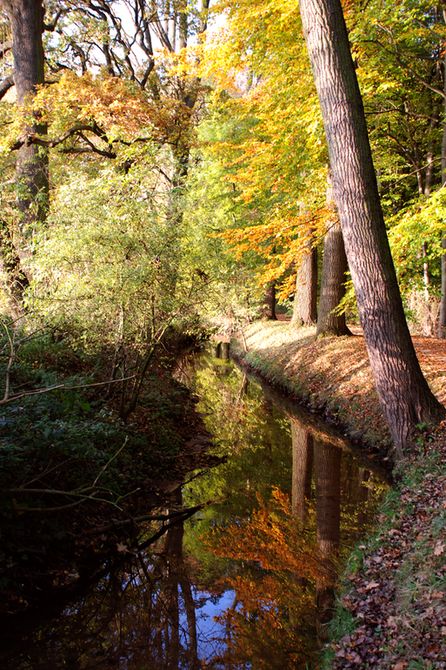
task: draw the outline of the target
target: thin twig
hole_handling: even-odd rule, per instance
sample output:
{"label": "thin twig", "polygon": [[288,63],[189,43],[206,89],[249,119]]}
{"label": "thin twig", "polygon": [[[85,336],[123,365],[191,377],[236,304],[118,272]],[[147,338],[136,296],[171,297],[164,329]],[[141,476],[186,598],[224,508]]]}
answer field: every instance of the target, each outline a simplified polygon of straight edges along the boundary
{"label": "thin twig", "polygon": [[3,403],[8,402],[10,387],[10,374],[12,366],[15,356],[14,343],[9,329],[4,322],[3,325],[9,344],[9,354],[8,361],[5,374],[5,389],[3,398],[1,402]]}
{"label": "thin twig", "polygon": [[198,511],[204,507],[204,505],[199,505],[185,510],[183,515],[179,516],[173,521],[167,524],[162,526],[157,532],[145,541],[139,545],[138,544],[137,550],[140,551],[149,546],[167,532],[170,528],[174,527],[177,523],[182,522],[186,520],[192,516]]}
{"label": "thin twig", "polygon": [[62,389],[66,391],[108,385],[114,383],[118,383],[132,379],[136,376],[132,374],[132,376],[119,379],[93,383],[68,386],[64,384],[59,384],[54,386],[27,392],[24,392],[10,397],[6,400],[0,400],[0,406],[17,400],[21,398],[47,393],[56,390]]}
{"label": "thin twig", "polygon": [[95,487],[100,478],[104,473],[108,467],[119,455],[126,445],[128,441],[128,436],[125,436],[124,442],[123,443],[119,449],[114,453],[104,465],[99,472],[96,477],[92,485],[94,487]]}
{"label": "thin twig", "polygon": [[[148,514],[117,521],[108,524],[101,527],[85,531],[85,535],[99,534],[125,525],[136,524],[148,521],[167,521],[175,519],[184,515],[187,510],[181,509],[182,510],[175,511],[168,514],[162,514],[154,515]],[[210,503],[205,503],[193,509],[195,511],[199,511],[197,510],[203,508]]]}

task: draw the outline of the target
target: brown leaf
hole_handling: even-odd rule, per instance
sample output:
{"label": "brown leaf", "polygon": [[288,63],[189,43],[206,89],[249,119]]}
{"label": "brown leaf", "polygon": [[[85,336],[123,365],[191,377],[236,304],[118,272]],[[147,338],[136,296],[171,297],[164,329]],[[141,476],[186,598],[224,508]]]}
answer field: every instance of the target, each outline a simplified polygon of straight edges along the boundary
{"label": "brown leaf", "polygon": [[443,542],[439,541],[438,541],[435,546],[433,552],[435,556],[439,556],[443,554],[445,549],[445,545]]}
{"label": "brown leaf", "polygon": [[435,600],[442,600],[444,597],[444,592],[440,591],[433,591],[431,594],[431,598]]}

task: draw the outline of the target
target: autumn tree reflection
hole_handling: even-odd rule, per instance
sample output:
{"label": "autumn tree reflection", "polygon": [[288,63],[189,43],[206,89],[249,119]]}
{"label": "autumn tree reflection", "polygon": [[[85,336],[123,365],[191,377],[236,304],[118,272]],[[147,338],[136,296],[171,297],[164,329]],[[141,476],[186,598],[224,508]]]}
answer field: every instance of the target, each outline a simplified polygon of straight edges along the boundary
{"label": "autumn tree reflection", "polygon": [[211,545],[216,555],[229,557],[242,563],[243,569],[238,576],[225,579],[225,586],[234,590],[236,597],[233,607],[229,608],[221,617],[226,627],[226,652],[217,660],[224,665],[215,667],[248,667],[252,664],[257,668],[304,668],[314,652],[315,619],[314,614],[314,589],[317,584],[329,585],[331,573],[319,556],[314,534],[307,530],[295,517],[289,496],[274,488],[270,502],[258,495],[258,507],[247,522],[240,520],[221,532],[216,533],[211,541]]}
{"label": "autumn tree reflection", "polygon": [[311,481],[313,458],[313,437],[306,427],[296,419],[290,416],[292,445],[292,512],[303,525],[306,515],[307,502],[311,495]]}
{"label": "autumn tree reflection", "polygon": [[337,573],[340,536],[340,511],[341,491],[340,482],[342,453],[340,449],[326,442],[320,442],[315,445],[316,510],[316,533],[319,556],[324,565],[324,580],[316,580],[317,598],[318,622],[324,624],[331,620]]}

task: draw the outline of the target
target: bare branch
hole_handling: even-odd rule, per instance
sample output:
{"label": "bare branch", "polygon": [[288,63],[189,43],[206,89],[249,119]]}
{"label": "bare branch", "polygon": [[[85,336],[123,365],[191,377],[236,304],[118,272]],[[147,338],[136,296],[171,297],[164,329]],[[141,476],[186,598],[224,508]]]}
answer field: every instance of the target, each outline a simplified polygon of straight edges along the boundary
{"label": "bare branch", "polygon": [[4,79],[0,82],[0,101],[4,97],[9,90],[14,86],[14,78],[12,74]]}
{"label": "bare branch", "polygon": [[63,390],[67,391],[108,385],[115,383],[121,383],[135,378],[136,374],[131,376],[113,380],[109,380],[104,382],[99,382],[69,386],[62,383],[51,387],[47,387],[9,396],[6,400],[4,399],[0,400],[0,405],[4,405],[22,398],[29,397],[46,393],[57,390]]}
{"label": "bare branch", "polygon": [[5,389],[3,399],[4,403],[8,401],[10,389],[10,374],[11,370],[15,357],[15,352],[14,341],[9,328],[3,322],[3,326],[8,340],[9,346],[9,352],[8,361],[5,374]]}

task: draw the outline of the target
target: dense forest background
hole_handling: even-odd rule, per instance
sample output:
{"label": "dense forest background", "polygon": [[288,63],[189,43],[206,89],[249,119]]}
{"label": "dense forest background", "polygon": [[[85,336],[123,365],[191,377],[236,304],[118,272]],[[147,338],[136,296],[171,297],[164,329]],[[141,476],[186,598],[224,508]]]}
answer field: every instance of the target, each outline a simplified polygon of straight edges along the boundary
{"label": "dense forest background", "polygon": [[[0,618],[38,606],[44,593],[77,588],[105,575],[104,565],[144,551],[164,537],[166,552],[182,563],[182,522],[199,511],[206,521],[207,489],[197,477],[234,453],[250,461],[256,478],[285,462],[271,452],[269,404],[259,404],[259,423],[266,429],[265,450],[258,453],[257,419],[250,417],[246,375],[231,394],[206,381],[206,374],[231,384],[228,344],[236,332],[239,358],[280,387],[340,425],[345,434],[396,461],[428,451],[431,424],[439,424],[446,411],[423,376],[411,337],[436,338],[440,353],[446,333],[446,5],[428,0],[344,0],[285,0],[0,0],[0,536]],[[275,506],[296,520],[296,490],[303,501],[311,484],[313,438],[298,428],[294,415],[286,420],[294,461],[291,508],[277,492]],[[315,451],[316,497],[321,519],[329,519],[325,501],[340,495],[341,454],[322,440]],[[211,336],[222,360],[209,364],[186,389],[179,353]],[[224,440],[231,411],[235,417],[235,448],[209,451],[211,432]],[[220,470],[245,501],[252,476],[233,472],[231,462]],[[345,480],[365,498],[374,478],[361,467],[355,475],[347,467]],[[247,537],[234,528],[228,547],[242,560]],[[337,537],[326,537],[325,554],[338,555],[340,504],[334,514]],[[194,410],[204,386],[211,388],[212,408]],[[187,477],[195,481],[196,498],[182,500],[181,486]],[[251,561],[265,533],[261,523],[253,541]],[[266,338],[279,325],[252,321],[285,321],[275,340]],[[329,586],[331,607],[335,580],[330,567]],[[293,359],[286,331],[300,352]],[[323,546],[324,525],[319,523],[316,540]],[[442,367],[441,353],[432,364],[435,373]],[[286,549],[292,565],[300,553]],[[236,497],[225,484],[225,496]]]}
{"label": "dense forest background", "polygon": [[[17,317],[25,313],[39,327],[52,327],[83,346],[113,350],[111,376],[126,375],[174,322],[183,329],[200,327],[199,322],[228,329],[257,315],[263,302],[265,315],[275,317],[272,304],[275,292],[284,311],[294,302],[294,323],[316,321],[317,259],[337,224],[329,187],[328,162],[320,114],[295,2],[221,2],[213,8],[207,3],[124,1],[44,3],[17,0],[3,3],[1,111],[3,305]],[[442,261],[444,266],[444,194],[442,174],[446,164],[444,42],[444,10],[432,2],[392,5],[379,1],[345,7],[393,255],[408,317],[416,329],[426,335],[445,336],[444,314],[440,318]],[[353,316],[355,307],[353,290],[349,281],[338,311]]]}

